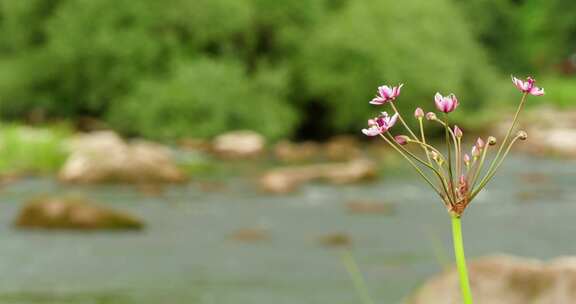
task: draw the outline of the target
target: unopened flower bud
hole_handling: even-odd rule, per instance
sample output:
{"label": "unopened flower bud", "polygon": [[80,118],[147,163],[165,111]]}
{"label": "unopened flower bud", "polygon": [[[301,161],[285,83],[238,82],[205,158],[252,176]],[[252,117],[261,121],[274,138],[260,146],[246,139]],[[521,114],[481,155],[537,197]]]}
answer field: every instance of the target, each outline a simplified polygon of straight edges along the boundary
{"label": "unopened flower bud", "polygon": [[488,139],[488,145],[492,146],[496,144],[497,143],[497,139],[493,136],[489,136]]}
{"label": "unopened flower bud", "polygon": [[439,157],[437,152],[433,151],[430,151],[429,154],[432,159],[436,161],[438,161]]}
{"label": "unopened flower bud", "polygon": [[463,157],[463,159],[466,165],[469,165],[471,160],[471,159],[469,155],[470,154],[465,153]]}
{"label": "unopened flower bud", "polygon": [[528,137],[528,136],[527,132],[526,132],[522,130],[520,130],[519,132],[518,130],[517,137],[522,140],[526,140]]}
{"label": "unopened flower bud", "polygon": [[406,145],[408,143],[410,138],[408,136],[404,135],[398,135],[394,137],[395,142],[400,145]]}
{"label": "unopened flower bud", "polygon": [[484,149],[485,144],[484,140],[483,140],[480,138],[478,138],[475,145],[477,146],[480,151],[483,147]]}
{"label": "unopened flower bud", "polygon": [[414,116],[418,119],[422,119],[425,115],[423,109],[419,107],[415,109]]}
{"label": "unopened flower bud", "polygon": [[426,119],[429,120],[436,120],[437,118],[436,114],[433,112],[428,112],[426,115]]}
{"label": "unopened flower bud", "polygon": [[457,138],[461,138],[463,135],[463,133],[461,129],[456,125],[454,128],[454,133]]}
{"label": "unopened flower bud", "polygon": [[480,150],[475,144],[472,148],[471,153],[474,158],[476,158],[480,156]]}
{"label": "unopened flower bud", "polygon": [[468,182],[465,176],[466,175],[461,175],[459,179],[459,185],[458,190],[461,195],[465,195],[468,191]]}

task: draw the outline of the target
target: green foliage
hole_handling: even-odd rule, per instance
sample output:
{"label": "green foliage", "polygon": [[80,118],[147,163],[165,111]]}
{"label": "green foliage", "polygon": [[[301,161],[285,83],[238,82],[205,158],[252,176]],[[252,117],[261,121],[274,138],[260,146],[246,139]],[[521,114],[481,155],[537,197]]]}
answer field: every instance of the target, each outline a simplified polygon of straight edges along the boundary
{"label": "green foliage", "polygon": [[541,70],[545,69],[566,59],[570,55],[576,53],[576,2],[571,0],[526,0],[522,8],[520,22],[523,26],[522,46],[528,55],[528,59],[532,66]]}
{"label": "green foliage", "polygon": [[[351,2],[348,6],[334,14],[313,31],[304,42],[304,49],[300,64],[302,79],[308,99],[322,100],[330,111],[331,121],[337,130],[346,131],[359,127],[374,110],[366,104],[376,92],[376,86],[383,83],[396,84],[404,81],[405,85],[398,107],[411,115],[417,105],[428,104],[428,111],[433,109],[433,95],[437,91],[447,94],[452,91],[462,99],[462,109],[477,110],[486,102],[489,95],[493,97],[499,92],[496,78],[486,59],[456,10],[445,0],[423,1],[412,0],[398,1],[365,0]],[[449,16],[445,22],[439,22],[438,16]]]}
{"label": "green foliage", "polygon": [[62,165],[67,157],[67,153],[64,148],[64,140],[70,136],[70,131],[64,127],[38,128],[24,127],[16,125],[4,125],[0,127],[0,173],[52,173],[59,169]]}
{"label": "green foliage", "polygon": [[[107,111],[110,104],[132,91],[135,83],[146,77],[166,73],[171,64],[182,56],[195,56],[202,49],[215,45],[219,49],[225,49],[235,34],[248,30],[250,13],[243,1],[229,0],[201,0],[197,1],[175,0],[164,1],[100,0],[50,0],[54,9],[47,12],[42,1],[18,1],[2,0],[1,14],[12,18],[2,19],[1,29],[10,33],[2,42],[2,59],[0,63],[0,94],[4,100],[4,115],[22,116],[33,108],[39,108],[55,116],[72,116],[80,114],[102,115]],[[215,20],[221,20],[217,26],[212,26]],[[50,14],[44,18],[37,17],[45,14]]]}
{"label": "green foliage", "polygon": [[487,48],[495,63],[506,72],[523,72],[532,74],[536,71],[549,70],[576,51],[576,1],[570,0],[456,0],[467,16],[468,21],[476,36]]}
{"label": "green foliage", "polygon": [[283,75],[276,72],[262,72],[251,77],[247,76],[239,62],[231,61],[218,61],[207,59],[202,59],[187,63],[179,64],[171,77],[164,79],[148,79],[141,82],[134,93],[122,100],[112,109],[110,118],[113,124],[121,129],[135,133],[142,133],[151,137],[175,139],[188,136],[205,137],[216,135],[223,130],[236,129],[250,129],[259,131],[272,139],[283,135],[294,126],[295,120],[292,109],[282,98],[283,86],[285,82]]}
{"label": "green foliage", "polygon": [[[173,139],[192,136],[207,137],[232,129],[251,128],[274,138],[291,135],[304,123],[318,130],[356,132],[375,110],[367,104],[378,84],[404,82],[406,86],[399,106],[411,113],[415,104],[432,103],[432,96],[437,90],[443,93],[455,92],[462,100],[462,108],[470,111],[480,109],[497,91],[495,74],[459,10],[448,0],[299,0],[166,0],[30,0],[24,1],[0,0],[0,115],[11,118],[21,118],[38,111],[49,118],[85,115],[103,118],[122,132],[161,139]],[[485,33],[495,27],[486,25]]]}

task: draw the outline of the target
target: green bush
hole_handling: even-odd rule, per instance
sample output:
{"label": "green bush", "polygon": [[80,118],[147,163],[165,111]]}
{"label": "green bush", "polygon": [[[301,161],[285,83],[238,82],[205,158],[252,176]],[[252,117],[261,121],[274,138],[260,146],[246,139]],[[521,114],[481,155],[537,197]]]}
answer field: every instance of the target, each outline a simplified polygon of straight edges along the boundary
{"label": "green bush", "polygon": [[430,102],[437,89],[443,93],[454,92],[463,99],[463,106],[468,112],[478,110],[499,91],[498,80],[460,12],[450,0],[406,1],[380,0],[244,0],[30,0],[24,1],[0,0],[0,97],[3,117],[18,119],[40,112],[47,117],[74,118],[87,115],[102,118],[122,132],[161,139],[172,139],[191,136],[208,137],[231,129],[250,128],[275,138],[293,134],[304,125],[330,133],[341,131],[357,132],[374,110],[366,104],[379,84],[405,82],[406,86],[399,107],[411,111],[416,103]]}
{"label": "green bush", "polygon": [[140,82],[134,93],[121,100],[111,109],[110,120],[117,128],[137,134],[141,133],[154,138],[165,139],[175,139],[189,136],[198,137],[207,137],[216,135],[224,130],[237,129],[250,129],[258,131],[273,139],[286,134],[286,130],[290,130],[294,127],[295,117],[292,107],[286,103],[282,96],[285,82],[283,75],[277,72],[263,72],[251,76],[247,76],[240,61],[201,59],[186,63],[178,64],[172,76],[165,79],[147,79]]}
{"label": "green bush", "polygon": [[303,41],[304,49],[300,64],[303,87],[307,98],[324,102],[334,128],[341,131],[356,130],[375,109],[366,104],[376,92],[376,86],[383,83],[393,84],[406,83],[397,106],[411,115],[417,105],[429,105],[427,110],[433,110],[433,95],[437,90],[446,95],[453,91],[462,101],[462,109],[470,111],[479,110],[490,98],[499,99],[500,86],[493,70],[456,9],[452,7],[450,2],[442,0],[426,1],[409,0],[397,1],[364,0],[350,2],[346,8],[328,18]]}
{"label": "green bush", "polygon": [[[230,0],[171,0],[167,1],[143,0],[59,0],[16,1],[4,0],[1,4],[1,16],[0,33],[7,31],[11,34],[0,42],[1,57],[0,64],[0,95],[4,99],[3,115],[22,116],[32,109],[39,108],[54,116],[74,117],[79,114],[99,116],[107,112],[109,105],[132,92],[135,83],[149,76],[166,74],[172,63],[183,57],[195,57],[204,49],[214,46],[219,49],[224,49],[238,33],[248,31],[250,16],[250,8],[244,1]],[[47,10],[47,2],[53,5]],[[213,26],[216,19],[218,26]]]}
{"label": "green bush", "polygon": [[576,1],[570,0],[456,0],[467,17],[467,21],[479,41],[486,47],[494,61],[505,73],[520,72],[531,74],[540,71],[551,70],[560,62],[576,51]]}

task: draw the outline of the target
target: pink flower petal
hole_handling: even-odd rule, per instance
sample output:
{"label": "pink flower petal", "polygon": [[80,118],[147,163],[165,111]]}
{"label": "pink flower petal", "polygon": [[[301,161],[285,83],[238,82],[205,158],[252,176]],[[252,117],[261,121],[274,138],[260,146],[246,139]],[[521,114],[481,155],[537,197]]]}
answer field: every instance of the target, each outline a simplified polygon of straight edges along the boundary
{"label": "pink flower petal", "polygon": [[544,89],[536,87],[532,87],[534,88],[530,89],[529,93],[534,96],[541,96],[545,94]]}
{"label": "pink flower petal", "polygon": [[373,126],[367,129],[362,129],[362,133],[366,135],[367,136],[376,136],[380,134],[381,133],[379,128],[377,126]]}

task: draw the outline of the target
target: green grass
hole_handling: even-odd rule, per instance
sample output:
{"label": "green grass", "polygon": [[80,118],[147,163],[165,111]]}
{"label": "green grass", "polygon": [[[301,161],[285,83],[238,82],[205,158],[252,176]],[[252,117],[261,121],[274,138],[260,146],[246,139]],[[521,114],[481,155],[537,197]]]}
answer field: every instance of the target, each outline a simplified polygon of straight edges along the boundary
{"label": "green grass", "polygon": [[67,156],[64,145],[65,140],[71,135],[71,131],[65,126],[55,126],[35,128],[13,124],[4,124],[0,126],[0,174],[48,174],[56,172],[63,164]]}

